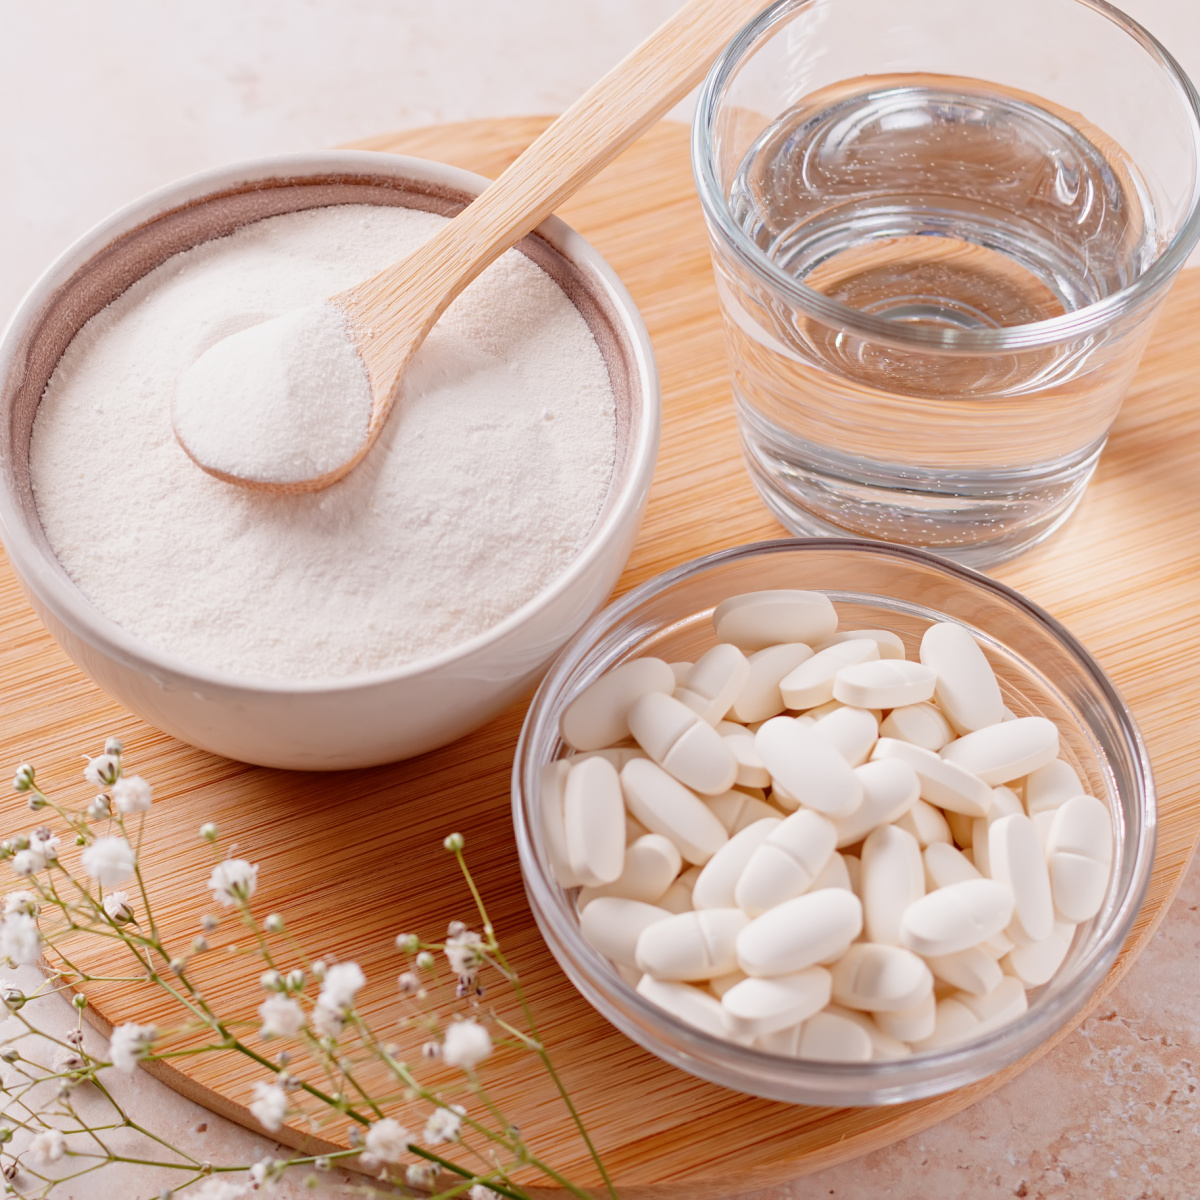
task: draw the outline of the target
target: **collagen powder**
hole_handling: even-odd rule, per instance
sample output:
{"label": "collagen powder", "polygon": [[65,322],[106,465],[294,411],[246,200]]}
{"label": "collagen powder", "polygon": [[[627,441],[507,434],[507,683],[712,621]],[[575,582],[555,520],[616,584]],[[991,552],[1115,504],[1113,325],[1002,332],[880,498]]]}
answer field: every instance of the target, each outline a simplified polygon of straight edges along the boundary
{"label": "collagen powder", "polygon": [[606,494],[615,455],[615,405],[604,360],[582,316],[550,277],[517,251],[508,251],[462,294],[437,324],[409,366],[396,407],[376,447],[345,479],[319,493],[271,495],[220,482],[193,465],[173,436],[170,411],[176,383],[187,367],[224,337],[326,298],[407,255],[438,228],[444,218],[404,208],[341,206],[273,217],[175,256],[141,280],[85,325],[64,354],[39,405],[30,450],[34,494],[50,544],[71,578],[101,613],[157,648],[199,666],[246,675],[293,679],[341,677],[390,668],[446,650],[492,627],[547,586],[568,564],[592,529]]}

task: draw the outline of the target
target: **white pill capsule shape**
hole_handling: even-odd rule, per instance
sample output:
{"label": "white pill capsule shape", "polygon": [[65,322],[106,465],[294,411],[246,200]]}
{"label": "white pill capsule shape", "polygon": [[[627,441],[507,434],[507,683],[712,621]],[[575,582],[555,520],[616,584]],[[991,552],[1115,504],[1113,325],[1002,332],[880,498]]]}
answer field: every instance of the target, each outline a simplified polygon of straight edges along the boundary
{"label": "white pill capsule shape", "polygon": [[1001,722],[1004,718],[1004,703],[998,682],[985,654],[972,635],[963,626],[950,622],[933,624],[923,635],[920,650],[920,662],[936,671],[937,681],[934,696],[942,712],[957,733],[964,734]]}
{"label": "white pill capsule shape", "polygon": [[821,593],[796,590],[781,589],[748,593],[727,598],[716,607],[713,618],[718,641],[731,643],[747,653],[782,643],[804,643],[809,645],[826,640],[837,630],[837,615],[828,597]]}
{"label": "white pill capsule shape", "polygon": [[670,886],[656,905],[674,914],[693,910],[692,890],[702,868],[693,866],[685,870]]}
{"label": "white pill capsule shape", "polygon": [[764,801],[737,789],[732,789],[715,797],[704,797],[703,802],[722,824],[731,837],[757,821],[769,818],[780,818],[780,812]]}
{"label": "white pill capsule shape", "polygon": [[904,763],[897,760],[882,760],[866,763],[855,769],[854,773],[863,790],[863,799],[858,809],[848,816],[834,818],[837,834],[837,847],[843,848],[861,840],[877,826],[894,822],[911,809],[918,800],[920,787],[915,773]]}
{"label": "white pill capsule shape", "polygon": [[736,937],[747,927],[749,919],[738,909],[709,909],[670,916],[666,920],[647,925],[639,936],[636,947],[635,966],[655,978],[683,982],[703,980],[728,973],[738,967],[736,948]]}
{"label": "white pill capsule shape", "polygon": [[944,886],[909,905],[900,920],[900,943],[923,957],[952,954],[984,942],[1005,930],[1012,918],[1014,897],[1007,885],[983,878]]}
{"label": "white pill capsule shape", "polygon": [[924,702],[894,709],[881,723],[879,732],[881,736],[911,743],[933,752],[939,751],[955,737],[955,733],[938,708],[930,703]]}
{"label": "white pill capsule shape", "polygon": [[776,815],[756,822],[734,835],[703,867],[693,889],[692,904],[695,909],[715,909],[739,907],[735,897],[735,888],[746,867],[765,839],[784,822]]}
{"label": "white pill capsule shape", "polygon": [[689,672],[686,683],[676,689],[675,696],[711,724],[723,719],[749,677],[750,665],[745,656],[737,647],[729,644],[718,644],[699,658]]}
{"label": "white pill capsule shape", "polygon": [[1046,940],[1030,945],[1015,945],[1003,958],[1001,964],[1005,973],[1013,975],[1021,980],[1026,987],[1037,987],[1049,981],[1058,970],[1071,947],[1076,926],[1070,922],[1056,921],[1051,934]]}
{"label": "white pill capsule shape", "polygon": [[1067,801],[1077,796],[1087,794],[1077,774],[1069,764],[1059,758],[1054,760],[1032,772],[1026,777],[1024,790],[1026,811],[1032,818],[1041,813],[1055,810]]}
{"label": "white pill capsule shape", "polygon": [[940,810],[922,800],[918,799],[914,805],[894,823],[914,836],[923,849],[931,844],[940,843],[950,844],[952,840],[949,824]]}
{"label": "white pill capsule shape", "polygon": [[607,672],[587,687],[566,706],[560,719],[560,731],[564,741],[577,750],[584,751],[601,749],[628,737],[627,713],[634,701],[651,691],[670,695],[676,686],[674,674],[669,665],[657,658],[641,658],[629,661]]}
{"label": "white pill capsule shape", "polygon": [[952,836],[956,845],[965,851],[971,849],[973,838],[973,825],[976,818],[960,813],[944,809],[943,813],[951,830]]}
{"label": "white pill capsule shape", "polygon": [[865,1062],[871,1059],[873,1052],[872,1042],[868,1034],[859,1024],[847,1018],[826,1011],[818,1013],[802,1025],[796,1057],[821,1061],[848,1062]]}
{"label": "white pill capsule shape", "polygon": [[862,853],[862,896],[866,935],[870,941],[887,945],[899,945],[901,941],[901,919],[906,910],[925,894],[924,866],[920,848],[915,838],[893,825],[884,825],[876,828],[864,841]]}
{"label": "white pill capsule shape", "polygon": [[1057,809],[1047,837],[1046,850],[1054,903],[1061,920],[1076,923],[1087,920],[1100,910],[1109,882],[1113,849],[1112,821],[1107,806],[1089,796],[1079,796],[1067,801]]}
{"label": "white pill capsule shape", "polygon": [[929,1037],[936,1031],[936,997],[931,989],[923,999],[908,1009],[882,1011],[874,1013],[874,1018],[883,1032],[903,1042],[914,1043]]}
{"label": "white pill capsule shape", "polygon": [[929,957],[927,961],[930,969],[936,978],[956,988],[973,995],[984,995],[993,990],[1001,981],[1003,974],[1000,964],[982,948],[975,946],[951,955]]}
{"label": "white pill capsule shape", "polygon": [[924,849],[923,854],[928,892],[953,884],[981,878],[981,873],[965,855],[954,846],[941,843],[933,843]]}
{"label": "white pill capsule shape", "polygon": [[636,989],[639,995],[687,1024],[713,1036],[728,1040],[729,1035],[725,1028],[720,1002],[706,992],[689,984],[658,980],[644,974]]}
{"label": "white pill capsule shape", "polygon": [[685,685],[691,670],[693,663],[685,661],[671,662],[669,665],[675,677],[676,687]]}
{"label": "white pill capsule shape", "polygon": [[1052,721],[1041,717],[1024,717],[987,727],[965,735],[944,747],[940,754],[945,761],[956,763],[992,786],[1018,779],[1054,760],[1058,754],[1059,744],[1058,730]]}
{"label": "white pill capsule shape", "polygon": [[943,809],[972,817],[985,816],[992,803],[992,788],[968,769],[920,746],[890,738],[880,737],[872,752],[872,761],[893,757],[908,764],[915,772],[920,782],[920,794],[922,799]]}
{"label": "white pill capsule shape", "polygon": [[770,786],[771,780],[770,775],[757,750],[754,733],[744,727],[725,722],[720,724],[729,728],[717,728],[734,756],[737,766],[735,785],[763,788]]}
{"label": "white pill capsule shape", "polygon": [[1004,976],[995,989],[983,996],[974,996],[967,993],[957,993],[955,998],[977,1017],[980,1023],[976,1032],[981,1035],[1003,1026],[1013,1020],[1029,1007],[1023,982],[1013,976]]}
{"label": "white pill capsule shape", "polygon": [[834,699],[834,680],[840,670],[851,665],[879,659],[878,643],[870,639],[861,639],[832,645],[804,662],[780,681],[780,692],[788,708],[795,710],[813,708]]}
{"label": "white pill capsule shape", "polygon": [[936,1004],[934,1030],[930,1036],[913,1044],[913,1052],[918,1053],[932,1052],[949,1048],[962,1043],[978,1035],[980,1031],[980,1021],[957,997],[946,997]]}
{"label": "white pill capsule shape", "polygon": [[604,896],[615,896],[655,904],[663,897],[683,867],[680,852],[673,842],[659,834],[645,833],[626,846],[623,871],[615,881],[600,886],[582,889],[577,902],[581,910],[594,900]]}
{"label": "white pill capsule shape", "polygon": [[1044,940],[1052,934],[1054,920],[1054,906],[1047,863],[1035,826],[1030,818],[1021,813],[1000,818],[992,824],[988,837],[988,855],[991,878],[1009,886],[1015,898],[1013,917],[1005,932],[1018,945],[1030,945]]}
{"label": "white pill capsule shape", "polygon": [[669,918],[673,915],[664,909],[638,901],[615,897],[601,897],[589,903],[580,915],[580,929],[586,941],[601,954],[626,967],[636,967],[636,949],[641,933],[650,925]]}
{"label": "white pill capsule shape", "polygon": [[883,1032],[868,1013],[850,1009],[832,1003],[824,1010],[829,1014],[849,1020],[857,1025],[867,1033],[872,1043],[872,1060],[891,1060],[910,1056],[911,1052],[907,1044]]}
{"label": "white pill capsule shape", "polygon": [[854,894],[840,889],[830,888],[796,897],[757,917],[737,937],[738,966],[749,976],[770,977],[790,974],[838,956],[846,950],[862,930],[862,904]]}
{"label": "white pill capsule shape", "polygon": [[702,794],[716,795],[732,787],[737,775],[737,763],[732,751],[714,727],[692,710],[671,696],[653,691],[635,701],[627,714],[630,731],[649,757],[685,785]]}
{"label": "white pill capsule shape", "polygon": [[564,889],[579,886],[580,881],[571,869],[568,856],[564,818],[563,792],[570,767],[569,761],[560,759],[546,764],[541,771],[539,785],[539,800],[547,853],[555,878]]}
{"label": "white pill capsule shape", "polygon": [[862,786],[849,763],[827,742],[809,728],[799,724],[792,717],[782,716],[771,719],[761,726],[755,736],[759,754],[778,787],[782,787],[791,799],[829,816],[847,815],[860,806],[863,795]]}
{"label": "white pill capsule shape", "polygon": [[623,873],[625,858],[625,806],[617,769],[604,758],[592,758],[571,767],[564,787],[564,823],[569,864],[573,873],[584,886],[593,887],[613,882]]}
{"label": "white pill capsule shape", "polygon": [[612,764],[618,771],[631,759],[635,757],[645,757],[644,752],[636,746],[617,746],[594,751],[582,752],[570,756],[565,760],[572,768],[591,758],[603,758]]}
{"label": "white pill capsule shape", "polygon": [[871,640],[876,642],[880,659],[905,659],[906,653],[903,640],[892,631],[876,629],[840,631],[822,643],[814,647],[818,652],[841,643],[858,640]]}
{"label": "white pill capsule shape", "polygon": [[739,968],[731,972],[714,978],[708,981],[707,987],[709,992],[719,1000],[723,998],[724,994],[738,983],[748,978]]}
{"label": "white pill capsule shape", "polygon": [[748,857],[734,888],[734,903],[753,917],[808,890],[834,852],[837,834],[832,822],[813,810],[800,810],[766,831],[764,836]]}
{"label": "white pill capsule shape", "polygon": [[747,977],[726,991],[721,998],[726,1028],[742,1040],[765,1036],[796,1025],[822,1010],[829,1003],[831,992],[831,973],[818,965],[793,974],[768,979]]}
{"label": "white pill capsule shape", "polygon": [[848,666],[838,671],[833,684],[833,697],[845,704],[863,708],[889,709],[928,701],[933,695],[936,682],[936,673],[922,664],[903,660],[881,659]]}
{"label": "white pill capsule shape", "polygon": [[666,836],[678,847],[683,857],[691,863],[704,864],[728,839],[724,826],[702,800],[659,766],[648,759],[630,761],[621,771],[620,778],[626,802],[633,816],[650,831]]}
{"label": "white pill capsule shape", "polygon": [[730,717],[743,723],[760,722],[782,713],[787,708],[780,691],[780,681],[813,655],[813,650],[805,643],[789,643],[767,647],[748,655],[749,674],[730,710]]}
{"label": "white pill capsule shape", "polygon": [[828,742],[846,759],[850,766],[857,767],[866,762],[879,736],[879,725],[871,710],[843,706],[819,719],[811,730]]}
{"label": "white pill capsule shape", "polygon": [[846,858],[835,851],[829,858],[810,886],[809,891],[817,891],[823,888],[835,887],[850,891],[854,891]]}
{"label": "white pill capsule shape", "polygon": [[901,947],[867,942],[853,944],[832,968],[832,997],[839,1004],[848,1008],[874,1012],[908,1009],[921,1002],[932,992],[933,978],[930,969],[920,957]]}

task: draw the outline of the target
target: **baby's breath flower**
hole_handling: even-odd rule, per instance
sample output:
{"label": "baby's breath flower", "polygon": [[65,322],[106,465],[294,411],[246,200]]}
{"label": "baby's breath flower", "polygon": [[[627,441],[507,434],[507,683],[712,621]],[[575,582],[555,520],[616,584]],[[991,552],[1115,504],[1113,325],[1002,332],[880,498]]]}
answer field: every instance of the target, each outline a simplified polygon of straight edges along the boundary
{"label": "baby's breath flower", "polygon": [[366,1133],[365,1150],[382,1163],[398,1163],[407,1151],[408,1144],[411,1139],[409,1131],[393,1118],[385,1118],[372,1125]]}
{"label": "baby's breath flower", "polygon": [[152,786],[139,775],[121,777],[112,785],[112,799],[118,811],[124,814],[142,813],[149,810],[152,802]]}
{"label": "baby's breath flower", "polygon": [[45,868],[45,859],[36,851],[32,849],[24,849],[15,854],[11,863],[13,873],[21,877],[30,877]]}
{"label": "baby's breath flower", "polygon": [[121,740],[113,735],[106,739],[104,750],[105,754],[117,757],[123,755],[124,746]]}
{"label": "baby's breath flower", "polygon": [[398,934],[395,940],[396,947],[401,953],[408,954],[415,954],[419,949],[419,938],[414,934],[406,933]]}
{"label": "baby's breath flower", "polygon": [[433,1060],[440,1059],[442,1051],[441,1044],[436,1042],[429,1042],[422,1045],[422,1053],[423,1057]]}
{"label": "baby's breath flower", "polygon": [[108,795],[100,794],[91,801],[86,811],[88,818],[94,821],[100,821],[111,815],[111,807]]}
{"label": "baby's breath flower", "polygon": [[0,927],[0,953],[15,965],[30,965],[37,962],[41,951],[42,939],[34,918],[26,913],[17,912],[5,917]]}
{"label": "baby's breath flower", "polygon": [[452,853],[457,853],[462,851],[465,841],[462,834],[457,832],[449,835],[445,838],[443,844],[445,849]]}
{"label": "baby's breath flower", "polygon": [[81,1010],[86,1008],[88,1005],[88,1001],[87,996],[82,993],[77,993],[72,998],[71,1002],[76,1008]]}
{"label": "baby's breath flower", "polygon": [[353,1005],[356,994],[365,983],[365,977],[360,967],[353,962],[335,964],[325,970],[317,1006],[341,1013]]}
{"label": "baby's breath flower", "polygon": [[397,983],[400,992],[405,995],[415,995],[420,989],[420,982],[416,974],[412,972],[404,972],[398,976]]}
{"label": "baby's breath flower", "polygon": [[468,1200],[501,1200],[501,1195],[492,1189],[482,1184],[474,1184],[468,1193]]}
{"label": "baby's breath flower", "polygon": [[217,827],[214,823],[208,822],[201,826],[199,832],[202,838],[209,841],[215,841],[218,835],[218,831]]}
{"label": "baby's breath flower", "polygon": [[197,954],[207,952],[210,948],[210,944],[206,938],[202,936],[197,936],[192,939],[191,946],[192,951]]}
{"label": "baby's breath flower", "polygon": [[82,1070],[86,1065],[83,1057],[76,1051],[67,1047],[60,1047],[56,1052],[53,1062],[54,1070],[59,1073],[66,1072],[76,1072]]}
{"label": "baby's breath flower", "polygon": [[278,971],[274,969],[269,969],[260,975],[260,986],[266,991],[280,991],[282,984],[282,977]]}
{"label": "baby's breath flower", "polygon": [[35,831],[30,840],[30,849],[41,855],[46,863],[58,860],[58,849],[61,843],[61,839],[51,833],[50,829],[44,826]]}
{"label": "baby's breath flower", "polygon": [[423,1138],[426,1143],[432,1146],[447,1142],[457,1141],[460,1135],[463,1115],[465,1115],[465,1109],[457,1104],[447,1107],[435,1109],[430,1115],[424,1128]]}
{"label": "baby's breath flower", "polygon": [[35,893],[23,889],[19,889],[7,894],[4,898],[3,916],[7,917],[16,913],[34,916],[38,911],[38,905]]}
{"label": "baby's breath flower", "polygon": [[442,1050],[442,1058],[449,1066],[457,1066],[468,1071],[473,1070],[477,1064],[487,1058],[492,1053],[492,1043],[488,1031],[473,1019],[452,1022],[445,1031]]}
{"label": "baby's breath flower", "polygon": [[410,1165],[406,1168],[405,1181],[410,1187],[427,1191],[433,1191],[436,1185],[440,1169],[437,1164],[425,1162]]}
{"label": "baby's breath flower", "polygon": [[305,976],[303,970],[298,967],[288,972],[284,980],[285,987],[290,991],[302,991],[305,985]]}
{"label": "baby's breath flower", "polygon": [[60,1160],[66,1152],[66,1140],[64,1135],[60,1130],[52,1128],[41,1131],[29,1143],[28,1153],[36,1165],[44,1167]]}
{"label": "baby's breath flower", "polygon": [[125,1073],[132,1073],[139,1061],[146,1057],[157,1034],[156,1028],[151,1025],[140,1025],[130,1022],[116,1027],[111,1035],[109,1049],[109,1060],[115,1068]]}
{"label": "baby's breath flower", "polygon": [[[27,1001],[27,996],[17,987],[7,987],[0,994],[4,1007],[10,1011],[19,1011]],[[17,1051],[7,1050],[0,1056],[5,1061],[15,1061]],[[11,1052],[13,1058],[5,1057]]]}
{"label": "baby's breath flower", "polygon": [[133,920],[133,911],[129,901],[129,896],[125,891],[116,890],[105,894],[103,901],[103,910],[110,920],[117,924],[128,923]]}
{"label": "baby's breath flower", "polygon": [[201,928],[208,933],[213,933],[219,928],[219,920],[214,914],[204,914],[201,919]]}
{"label": "baby's breath flower", "polygon": [[451,970],[463,984],[469,986],[473,984],[484,961],[484,952],[482,939],[477,933],[466,929],[448,938],[444,947],[444,952]]}
{"label": "baby's breath flower", "polygon": [[266,1039],[278,1036],[285,1037],[295,1037],[303,1027],[305,1022],[303,1010],[295,1000],[279,995],[271,995],[257,1008],[261,1023],[260,1036]]}
{"label": "baby's breath flower", "polygon": [[88,760],[88,764],[84,771],[84,777],[89,783],[98,788],[110,787],[120,778],[121,772],[120,758],[116,755],[107,753]]}
{"label": "baby's breath flower", "polygon": [[269,933],[281,933],[284,929],[284,921],[282,916],[278,914],[270,914],[264,922],[264,929]]}
{"label": "baby's breath flower", "polygon": [[428,951],[422,951],[416,956],[415,964],[419,970],[429,970],[434,966],[435,960],[433,954]]}
{"label": "baby's breath flower", "polygon": [[114,887],[134,875],[135,859],[133,851],[126,839],[119,836],[101,837],[84,849],[81,857],[84,870],[104,888]]}
{"label": "baby's breath flower", "polygon": [[248,900],[256,888],[258,867],[242,859],[227,859],[214,867],[207,885],[213,892],[215,900],[228,908],[240,901]]}
{"label": "baby's breath flower", "polygon": [[250,1111],[269,1133],[280,1129],[287,1111],[287,1098],[283,1089],[275,1085],[258,1081],[254,1087],[254,1099],[249,1106]]}
{"label": "baby's breath flower", "polygon": [[13,789],[18,792],[27,792],[34,786],[35,774],[34,766],[26,762],[19,765],[16,770],[13,781]]}
{"label": "baby's breath flower", "polygon": [[215,1176],[210,1176],[194,1193],[190,1187],[187,1193],[188,1200],[242,1200],[247,1194],[246,1187],[229,1179]]}

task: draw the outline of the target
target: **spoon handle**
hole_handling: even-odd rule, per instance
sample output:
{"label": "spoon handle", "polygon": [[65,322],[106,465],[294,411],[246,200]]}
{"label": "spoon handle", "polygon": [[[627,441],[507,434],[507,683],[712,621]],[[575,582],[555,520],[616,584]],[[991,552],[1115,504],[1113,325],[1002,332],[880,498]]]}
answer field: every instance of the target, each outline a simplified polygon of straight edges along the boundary
{"label": "spoon handle", "polygon": [[[380,335],[371,352],[378,363],[392,357],[398,379],[404,344],[415,337],[418,341],[460,292],[492,262],[538,224],[698,84],[725,44],[765,6],[763,0],[690,0],[554,122],[490,187],[414,254],[334,299],[365,328],[368,338]],[[380,380],[386,389],[393,380]]]}

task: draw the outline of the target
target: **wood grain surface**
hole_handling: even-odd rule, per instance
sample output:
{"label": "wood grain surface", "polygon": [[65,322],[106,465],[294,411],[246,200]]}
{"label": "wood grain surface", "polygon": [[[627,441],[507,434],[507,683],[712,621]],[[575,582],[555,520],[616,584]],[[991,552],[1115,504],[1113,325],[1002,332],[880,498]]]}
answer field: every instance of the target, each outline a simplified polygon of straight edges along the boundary
{"label": "wood grain surface", "polygon": [[[449,919],[470,916],[469,896],[439,841],[460,828],[500,936],[522,974],[547,1040],[624,1197],[717,1197],[783,1181],[894,1141],[962,1109],[1029,1064],[938,1099],[884,1109],[802,1108],[739,1096],[667,1067],[617,1033],[574,992],[541,942],[522,893],[509,815],[509,770],[525,704],[451,747],[402,764],[334,775],[275,772],[215,758],[165,737],[124,712],[87,681],[49,640],[5,567],[0,574],[0,667],[4,683],[0,745],[9,762],[34,760],[44,785],[83,795],[79,756],[114,732],[124,738],[130,763],[157,786],[147,844],[150,886],[160,898],[160,925],[182,942],[196,931],[209,864],[195,831],[209,819],[260,868],[260,910],[287,913],[291,931],[310,953],[357,959],[368,973],[365,1009],[386,1028],[400,960],[390,943],[402,928],[437,937]],[[1158,852],[1148,902],[1106,985],[1121,977],[1169,905],[1200,830],[1194,751],[1200,687],[1192,664],[1200,650],[1196,609],[1200,576],[1200,405],[1196,404],[1200,271],[1177,283],[1090,490],[1073,522],[1050,543],[995,573],[1063,620],[1109,671],[1142,725],[1158,781],[1161,819]],[[659,357],[665,410],[662,450],[645,526],[620,586],[623,590],[691,556],[781,533],[756,496],[740,463],[706,238],[688,163],[686,128],[663,123],[652,130],[559,211],[613,263],[641,308]],[[421,155],[496,176],[547,123],[533,117],[424,129],[361,143],[365,148]],[[549,1160],[574,1178],[590,1178],[589,1168],[545,1079],[511,1065],[501,1051],[490,1073],[498,1099]],[[253,1128],[245,1106],[261,1071],[233,1056],[207,1055],[158,1072],[183,1092]],[[216,1004],[250,1018],[261,997],[254,960],[222,952],[200,974]],[[123,986],[95,994],[95,1009],[108,1020],[165,1020],[143,988]],[[3,822],[9,833],[33,823],[14,804]],[[308,1135],[297,1128],[287,1138],[299,1146]]]}

